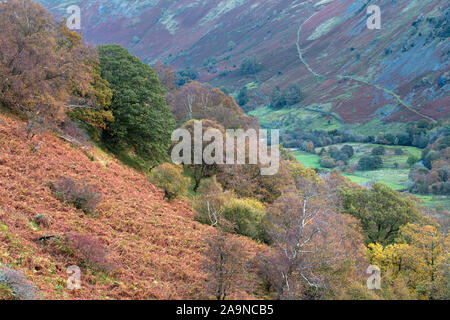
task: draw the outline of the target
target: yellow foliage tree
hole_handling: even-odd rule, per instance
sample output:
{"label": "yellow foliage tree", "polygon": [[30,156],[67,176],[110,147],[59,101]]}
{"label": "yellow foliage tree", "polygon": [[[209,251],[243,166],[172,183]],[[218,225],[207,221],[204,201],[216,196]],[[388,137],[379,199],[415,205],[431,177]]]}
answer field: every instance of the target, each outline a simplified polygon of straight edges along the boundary
{"label": "yellow foliage tree", "polygon": [[379,266],[384,273],[391,273],[393,277],[405,277],[408,281],[408,285],[411,291],[415,292],[421,298],[426,299],[430,298],[437,299],[449,296],[449,290],[446,284],[448,276],[448,259],[449,237],[439,232],[436,227],[429,225],[422,226],[417,224],[407,224],[400,229],[399,236],[395,243],[384,247],[381,244],[375,243],[368,245],[368,251],[369,259],[372,264]]}

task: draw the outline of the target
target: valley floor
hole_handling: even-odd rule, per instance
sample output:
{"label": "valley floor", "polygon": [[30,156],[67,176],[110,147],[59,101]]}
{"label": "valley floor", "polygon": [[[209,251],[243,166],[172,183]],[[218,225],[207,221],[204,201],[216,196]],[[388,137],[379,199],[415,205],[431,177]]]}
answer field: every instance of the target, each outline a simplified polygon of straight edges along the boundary
{"label": "valley floor", "polygon": [[[385,146],[387,151],[382,157],[384,165],[381,169],[369,171],[362,171],[358,170],[354,172],[350,173],[343,172],[342,174],[350,179],[354,182],[363,185],[373,182],[379,182],[387,185],[396,190],[404,190],[407,186],[410,170],[408,167],[403,167],[410,155],[420,157],[422,150],[414,147],[394,146]],[[369,155],[372,149],[380,145],[361,143],[347,143],[343,144],[333,145],[340,148],[344,145],[351,145],[355,151],[354,157],[350,159],[349,164],[357,164],[359,160],[362,156]],[[435,207],[440,206],[446,209],[450,209],[450,196],[415,195],[418,199],[422,201],[422,205],[426,206]],[[293,151],[293,155],[305,166],[318,169],[329,170],[321,166],[319,162],[320,157],[316,154],[307,153],[302,151]],[[394,149],[403,149],[404,155],[398,155],[394,154]],[[398,168],[395,167],[395,164],[404,165]],[[323,148],[317,148],[316,151],[317,152]],[[332,146],[328,146],[323,149],[327,149]]]}

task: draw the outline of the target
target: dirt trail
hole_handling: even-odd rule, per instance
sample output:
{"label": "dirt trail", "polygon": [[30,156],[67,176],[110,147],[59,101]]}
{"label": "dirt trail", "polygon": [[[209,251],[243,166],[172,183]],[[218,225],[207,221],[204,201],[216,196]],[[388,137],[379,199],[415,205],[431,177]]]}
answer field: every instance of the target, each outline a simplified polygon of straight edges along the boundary
{"label": "dirt trail", "polygon": [[371,86],[372,86],[380,90],[382,90],[388,94],[394,97],[398,102],[400,104],[410,111],[432,122],[433,123],[438,122],[434,119],[428,116],[421,113],[415,109],[405,103],[399,95],[392,91],[377,84],[373,84],[361,79],[351,76],[344,76],[340,75],[336,78],[341,79],[348,79],[365,84]]}
{"label": "dirt trail", "polygon": [[299,58],[303,64],[304,64],[308,71],[314,75],[316,77],[323,77],[323,76],[315,72],[310,66],[304,58],[302,52],[300,45],[300,37],[302,28],[304,24],[305,24],[317,14],[319,12],[317,12],[314,14],[301,24],[297,32],[297,40],[296,45],[298,53]]}

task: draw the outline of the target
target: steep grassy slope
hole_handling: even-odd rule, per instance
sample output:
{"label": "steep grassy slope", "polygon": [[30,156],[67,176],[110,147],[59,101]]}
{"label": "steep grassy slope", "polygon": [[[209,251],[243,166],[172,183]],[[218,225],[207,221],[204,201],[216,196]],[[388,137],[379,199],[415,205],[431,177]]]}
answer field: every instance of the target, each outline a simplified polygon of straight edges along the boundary
{"label": "steep grassy slope", "polygon": [[[259,84],[258,89],[250,90],[251,104],[260,106],[267,102],[266,98],[277,84],[284,88],[293,82],[299,82],[307,98],[301,103],[306,107],[330,104],[330,111],[348,123],[375,121],[437,120],[450,116],[449,76],[450,68],[449,18],[450,8],[447,0],[401,0],[391,1],[349,0],[221,0],[201,1],[183,0],[179,1],[161,0],[155,1],[91,0],[62,1],[44,0],[41,2],[58,15],[64,15],[68,4],[79,4],[82,10],[82,31],[87,39],[96,43],[120,43],[149,63],[159,60],[175,65],[179,69],[190,66],[200,69],[202,80],[209,81],[219,87],[223,85],[233,91],[255,81]],[[238,69],[242,59],[253,54],[261,60],[263,69],[256,78],[252,75],[242,76]],[[366,7],[371,4],[380,5],[382,12],[382,30],[369,30],[366,26]]]}
{"label": "steep grassy slope", "polygon": [[[163,200],[162,192],[149,183],[145,176],[126,167],[113,158],[93,148],[81,149],[72,146],[50,133],[35,137],[31,141],[27,139],[23,122],[0,114],[0,263],[24,272],[32,283],[40,289],[42,298],[63,299],[176,299],[206,298],[202,292],[205,276],[201,270],[202,254],[205,248],[202,238],[213,230],[208,227],[194,222],[190,204],[185,201],[179,201],[169,204]],[[97,238],[107,248],[110,261],[117,267],[108,274],[87,266],[74,255],[60,247],[54,240],[38,241],[40,237],[52,235],[61,236],[68,233],[89,234]],[[62,203],[54,197],[49,185],[62,177],[69,177],[76,181],[85,181],[101,193],[103,198],[95,213],[87,215],[71,206]],[[69,292],[66,287],[66,268],[71,265],[79,265],[82,270],[82,290]],[[32,222],[37,213],[51,217],[50,227],[39,227]],[[246,239],[242,239],[252,258],[259,246]],[[242,291],[237,297],[248,298],[248,294]]]}

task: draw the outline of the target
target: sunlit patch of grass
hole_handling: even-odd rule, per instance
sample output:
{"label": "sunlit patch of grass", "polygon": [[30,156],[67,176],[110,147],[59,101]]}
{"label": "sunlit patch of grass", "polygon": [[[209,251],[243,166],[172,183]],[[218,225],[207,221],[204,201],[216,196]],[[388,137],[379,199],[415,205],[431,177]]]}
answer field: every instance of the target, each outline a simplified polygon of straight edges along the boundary
{"label": "sunlit patch of grass", "polygon": [[258,89],[259,86],[258,85],[256,82],[251,82],[245,85],[247,86],[244,87],[248,88],[246,89],[250,91],[251,90]]}
{"label": "sunlit patch of grass", "polygon": [[317,155],[304,152],[300,151],[297,151],[293,153],[293,154],[299,162],[303,164],[304,166],[314,168],[324,168],[320,166],[319,161],[320,157]]}
{"label": "sunlit patch of grass", "polygon": [[365,184],[369,182],[379,182],[385,184],[393,189],[398,190],[404,189],[408,180],[409,173],[409,169],[379,169],[381,170],[369,171],[357,171],[352,174],[348,174],[344,173],[343,175],[348,177],[354,182],[360,184]]}

